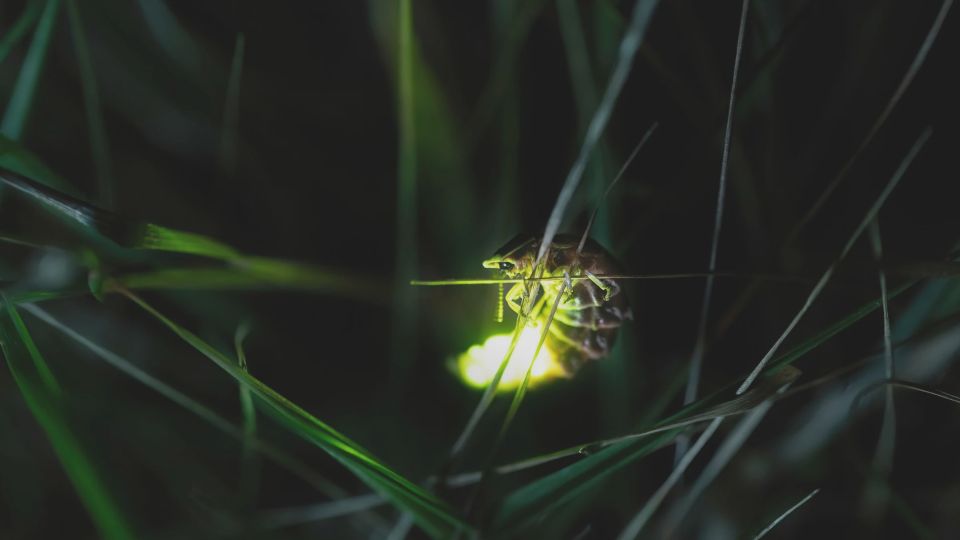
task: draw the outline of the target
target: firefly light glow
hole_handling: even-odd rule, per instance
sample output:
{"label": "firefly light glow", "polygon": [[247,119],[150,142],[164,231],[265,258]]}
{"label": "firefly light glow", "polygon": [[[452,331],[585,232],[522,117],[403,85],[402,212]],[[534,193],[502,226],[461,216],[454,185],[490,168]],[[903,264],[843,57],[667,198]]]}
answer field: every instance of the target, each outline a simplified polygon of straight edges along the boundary
{"label": "firefly light glow", "polygon": [[[507,352],[512,338],[512,334],[498,334],[488,337],[482,345],[474,345],[457,357],[456,366],[460,377],[467,385],[477,388],[485,388],[494,377]],[[515,349],[498,385],[498,391],[509,391],[517,388],[523,379],[539,341],[542,326],[536,325],[523,328]],[[552,353],[545,344],[540,350],[532,367],[529,384],[531,386],[553,379],[565,376],[565,372]]]}

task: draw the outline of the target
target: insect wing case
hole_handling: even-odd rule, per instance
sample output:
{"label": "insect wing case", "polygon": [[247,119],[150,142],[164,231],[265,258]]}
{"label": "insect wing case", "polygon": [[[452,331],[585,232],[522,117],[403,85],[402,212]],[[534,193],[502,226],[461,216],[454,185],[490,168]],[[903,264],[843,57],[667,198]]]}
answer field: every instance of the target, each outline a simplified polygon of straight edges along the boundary
{"label": "insect wing case", "polygon": [[[608,355],[614,343],[619,327],[627,320],[632,320],[632,313],[625,294],[615,279],[576,279],[564,294],[550,327],[546,344],[557,357],[567,374],[571,376],[587,361],[600,359]],[[579,238],[568,235],[558,235],[552,243],[544,264],[544,277],[562,277],[568,273],[572,277],[582,277],[620,274],[620,268],[608,251],[591,239],[586,242],[581,253],[577,254]],[[543,282],[542,298],[538,298],[533,317],[544,325],[563,285],[561,280]],[[511,261],[534,260],[539,247],[539,241],[534,240],[515,247],[519,243],[516,238],[504,248],[513,247],[507,258]],[[531,277],[532,273],[522,271],[524,264],[503,273],[512,277]],[[507,297],[516,298],[522,291],[522,284],[516,284]],[[512,310],[519,312],[520,302],[508,302]],[[498,254],[507,255],[503,249]]]}

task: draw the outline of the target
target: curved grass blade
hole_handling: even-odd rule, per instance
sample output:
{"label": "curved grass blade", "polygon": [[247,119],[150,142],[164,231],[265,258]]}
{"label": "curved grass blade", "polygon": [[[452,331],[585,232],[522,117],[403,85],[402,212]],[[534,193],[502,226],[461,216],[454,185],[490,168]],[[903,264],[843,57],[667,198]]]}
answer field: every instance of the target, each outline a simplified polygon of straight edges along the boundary
{"label": "curved grass blade", "polygon": [[66,416],[58,387],[18,313],[10,301],[3,296],[5,312],[0,318],[0,342],[9,369],[29,409],[46,434],[55,453],[83,504],[86,508],[99,532],[104,538],[113,539],[134,538],[122,514],[100,479],[99,475],[72,431]]}
{"label": "curved grass blade", "polygon": [[28,118],[45,61],[47,49],[52,38],[54,27],[60,6],[60,0],[47,0],[36,29],[29,49],[25,58],[3,117],[0,121],[0,133],[15,140],[20,139]]}
{"label": "curved grass blade", "polygon": [[192,333],[164,316],[143,300],[129,291],[118,290],[124,295],[166,326],[187,343],[209,359],[235,379],[249,388],[266,406],[266,412],[270,413],[295,434],[316,445],[328,453],[369,486],[383,495],[397,506],[412,514],[417,524],[433,537],[445,537],[458,530],[468,530],[469,526],[458,517],[441,501],[388,467],[367,451],[248,373],[240,369],[235,360],[230,358]]}
{"label": "curved grass blade", "polygon": [[[322,268],[288,261],[244,255],[232,247],[210,237],[126,218],[110,211],[99,208],[12,170],[0,167],[0,181],[35,200],[50,211],[97,238],[126,249],[162,251],[194,255],[220,260],[226,263],[226,267],[208,267],[163,269],[121,278],[118,282],[133,288],[162,289],[251,289],[286,288],[333,292],[380,302],[386,293],[385,287],[368,279],[357,278]],[[0,143],[0,160],[4,157]]]}
{"label": "curved grass blade", "polygon": [[65,0],[73,41],[83,94],[84,104],[87,119],[90,147],[97,173],[98,187],[98,201],[104,208],[112,208],[114,204],[114,182],[111,162],[101,103],[96,79],[77,0]]}
{"label": "curved grass blade", "polygon": [[23,11],[12,26],[4,33],[0,39],[0,63],[1,65],[12,49],[17,46],[40,15],[42,4],[39,0],[32,0],[28,2]]}

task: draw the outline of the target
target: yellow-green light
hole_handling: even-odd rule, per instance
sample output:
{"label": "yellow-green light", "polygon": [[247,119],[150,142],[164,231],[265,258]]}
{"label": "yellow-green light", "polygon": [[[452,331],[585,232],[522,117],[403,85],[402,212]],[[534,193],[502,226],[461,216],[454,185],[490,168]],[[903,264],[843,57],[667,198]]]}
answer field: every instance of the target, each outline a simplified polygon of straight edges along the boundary
{"label": "yellow-green light", "polygon": [[[473,345],[457,358],[456,365],[460,377],[467,385],[477,388],[485,388],[494,377],[507,352],[512,338],[512,334],[497,334],[487,338],[482,345]],[[517,388],[523,379],[540,339],[541,325],[523,327],[516,347],[508,365],[505,370],[498,386],[498,391],[509,391]],[[531,372],[529,385],[533,386],[545,381],[565,376],[565,372],[545,344],[538,353]]]}

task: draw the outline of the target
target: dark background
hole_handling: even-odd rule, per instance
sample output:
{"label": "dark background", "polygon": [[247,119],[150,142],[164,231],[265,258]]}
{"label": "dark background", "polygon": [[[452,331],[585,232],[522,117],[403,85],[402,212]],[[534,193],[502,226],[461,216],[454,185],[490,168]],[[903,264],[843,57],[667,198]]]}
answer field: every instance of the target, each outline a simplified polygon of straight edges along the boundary
{"label": "dark background", "polygon": [[[541,232],[577,150],[588,113],[574,88],[604,89],[632,4],[624,1],[576,2],[593,76],[571,75],[559,5],[552,2],[412,2],[419,62],[416,80],[416,246],[397,246],[397,179],[396,12],[391,2],[78,2],[98,82],[115,181],[114,209],[128,216],[218,238],[246,253],[301,261],[371,282],[368,293],[279,291],[145,293],[179,322],[228,351],[237,323],[252,322],[247,348],[251,372],[415,481],[437,468],[480,397],[452,374],[449,359],[495,330],[492,287],[416,288],[412,308],[394,288],[413,278],[485,277],[480,262],[519,231]],[[920,71],[889,118],[819,214],[793,242],[785,242],[793,227],[855,152],[897,88],[941,7],[938,2],[807,1],[753,2],[747,23],[718,267],[723,271],[801,276],[805,283],[752,283],[744,279],[717,280],[701,389],[711,392],[751,369],[799,309],[812,284],[839,251],[919,134],[929,126],[934,134],[880,214],[884,251],[890,266],[948,261],[957,240],[957,13],[950,12]],[[740,2],[661,1],[598,153],[567,215],[564,230],[577,233],[624,159],[654,121],[660,127],[603,206],[594,236],[633,274],[706,271],[720,166],[721,136],[737,36]],[[907,393],[898,402],[898,447],[891,483],[897,501],[879,518],[867,519],[857,511],[880,422],[878,401],[795,459],[784,457],[807,413],[828,400],[835,381],[778,405],[695,511],[686,535],[729,526],[734,536],[754,532],[812,488],[823,488],[817,498],[782,525],[781,535],[799,538],[821,532],[896,536],[957,534],[956,408],[948,402]],[[39,346],[80,402],[75,423],[142,537],[339,537],[361,533],[344,519],[240,534],[237,524],[272,509],[323,502],[298,478],[265,463],[257,500],[243,501],[237,490],[237,443],[127,379],[28,318]],[[695,343],[703,280],[634,281],[626,286],[637,318],[622,334],[616,354],[569,379],[531,391],[498,460],[505,462],[631,431],[680,406],[680,394],[668,392]],[[8,376],[0,374],[0,537],[50,537],[66,523],[82,538],[94,530]],[[236,385],[120,297],[101,303],[89,297],[49,303],[49,310],[182,391],[239,420]],[[21,144],[94,202],[98,188],[71,32],[63,9]],[[633,466],[542,534],[571,538],[589,526],[588,539],[615,536],[669,472],[673,451],[664,450]],[[865,236],[789,341],[796,344],[878,295],[877,273]],[[948,336],[935,348],[925,383],[955,393],[955,287],[948,278],[910,337]],[[798,362],[805,383],[880,350],[882,320],[875,314]],[[232,174],[220,161],[224,102],[237,33],[245,35],[236,170]],[[86,278],[73,252],[2,245],[6,282],[20,285],[53,257],[76,283]],[[356,495],[366,489],[331,459],[263,419],[261,433],[317,467]],[[483,425],[462,469],[478,467],[507,407],[503,397]],[[22,234],[41,230],[22,201],[4,196],[1,224]],[[0,96],[10,96],[29,37],[0,66]],[[24,2],[0,3],[0,33],[24,10]],[[892,303],[893,320],[915,306],[917,288]],[[414,275],[396,275],[397,252],[409,249]],[[505,479],[506,491],[546,471]],[[412,322],[401,335],[392,330],[396,319]]]}

